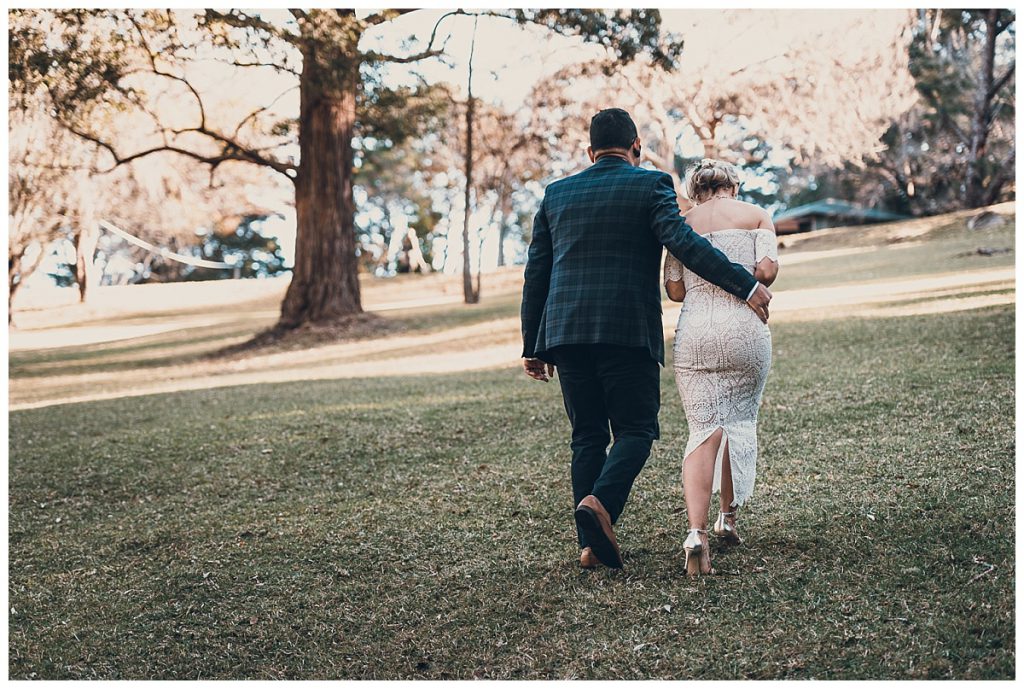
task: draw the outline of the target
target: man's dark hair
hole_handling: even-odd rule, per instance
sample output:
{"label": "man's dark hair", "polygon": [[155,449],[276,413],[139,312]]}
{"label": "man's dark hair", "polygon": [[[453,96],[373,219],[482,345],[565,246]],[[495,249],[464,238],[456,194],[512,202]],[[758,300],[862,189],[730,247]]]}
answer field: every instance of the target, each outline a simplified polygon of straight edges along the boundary
{"label": "man's dark hair", "polygon": [[638,135],[637,129],[629,114],[625,110],[618,108],[608,108],[600,111],[592,117],[590,125],[590,146],[595,151],[613,148],[619,148],[628,149]]}

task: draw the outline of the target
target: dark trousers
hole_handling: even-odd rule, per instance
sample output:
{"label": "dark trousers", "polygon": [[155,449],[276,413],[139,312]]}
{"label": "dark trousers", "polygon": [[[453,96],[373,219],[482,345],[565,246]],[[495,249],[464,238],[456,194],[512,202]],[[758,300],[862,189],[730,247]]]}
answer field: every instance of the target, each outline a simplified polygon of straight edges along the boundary
{"label": "dark trousers", "polygon": [[[599,344],[588,345],[564,345],[551,350],[562,392],[566,411],[572,426],[572,462],[571,467],[574,507],[586,496],[592,494],[601,502],[615,524],[621,514],[634,481],[649,457],[652,442],[659,437],[658,415],[660,407],[660,365],[651,358],[648,349]],[[586,544],[578,531],[579,545],[585,548]],[[609,452],[608,446],[612,436],[615,440]]]}

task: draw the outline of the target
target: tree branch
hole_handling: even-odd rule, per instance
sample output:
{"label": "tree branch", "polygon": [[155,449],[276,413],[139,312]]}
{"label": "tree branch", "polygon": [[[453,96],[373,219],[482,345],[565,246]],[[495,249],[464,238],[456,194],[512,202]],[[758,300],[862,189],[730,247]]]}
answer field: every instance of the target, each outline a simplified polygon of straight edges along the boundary
{"label": "tree branch", "polygon": [[211,9],[205,9],[205,17],[207,22],[218,21],[234,28],[250,29],[264,32],[294,45],[300,41],[300,37],[252,15],[244,14],[236,10],[230,10],[226,12],[221,12]]}
{"label": "tree branch", "polygon": [[237,60],[230,60],[216,59],[219,63],[239,67],[269,67],[281,72],[285,72],[298,77],[302,76],[300,72],[294,69],[276,63],[268,62],[241,62]]}
{"label": "tree branch", "polygon": [[991,100],[1006,84],[1013,75],[1015,70],[1015,61],[1010,63],[1005,73],[995,81],[988,91],[986,100]]}
{"label": "tree branch", "polygon": [[240,121],[231,136],[236,139],[240,131],[245,124],[259,115],[259,114],[268,110],[272,107],[282,98],[287,94],[299,88],[297,85],[287,89],[276,97],[268,104],[257,109],[252,112]]}
{"label": "tree branch", "polygon": [[[378,61],[396,63],[402,64],[414,62],[431,57],[436,57],[442,55],[448,39],[446,39],[444,44],[438,49],[433,49],[439,27],[443,20],[448,17],[457,15],[472,16],[481,16],[477,13],[468,13],[460,9],[448,12],[439,17],[433,28],[426,48],[420,53],[406,57],[400,57],[371,52],[365,54],[365,59],[369,61]],[[405,10],[397,12],[406,13],[414,10]]]}
{"label": "tree branch", "polygon": [[960,141],[965,145],[969,145],[970,139],[948,113],[945,108],[941,107],[941,100],[936,93],[934,89],[921,90],[923,94],[933,108],[941,114],[941,119],[944,125],[949,128]]}
{"label": "tree branch", "polygon": [[1007,158],[998,167],[998,171],[990,181],[986,194],[986,201],[985,205],[991,205],[995,203],[998,198],[1003,186],[1011,180],[1015,172],[1015,150],[1011,150]]}
{"label": "tree branch", "polygon": [[112,144],[89,132],[80,129],[66,122],[61,121],[61,125],[77,136],[98,146],[108,152],[114,161],[114,165],[106,170],[97,170],[97,174],[105,174],[113,171],[118,167],[149,155],[161,152],[171,152],[186,156],[215,168],[226,161],[237,161],[263,165],[284,175],[293,182],[298,171],[297,166],[268,158],[239,145],[230,139],[214,132],[197,128],[182,131],[192,131],[203,134],[224,144],[220,154],[208,156],[177,146],[164,144],[127,155],[121,155]]}
{"label": "tree branch", "polygon": [[198,92],[190,82],[183,77],[161,70],[158,66],[156,60],[156,56],[150,47],[145,34],[134,15],[129,13],[128,18],[135,29],[138,35],[143,48],[149,60],[151,72],[156,75],[164,77],[184,84],[192,94],[199,109],[201,126],[205,126],[206,120],[206,115],[202,100]]}
{"label": "tree branch", "polygon": [[[239,143],[236,139],[220,133],[206,127],[197,127],[172,131],[175,134],[190,133],[199,133],[223,144],[221,155],[214,157],[204,157],[199,154],[184,153],[209,164],[216,165],[228,160],[237,160],[251,162],[268,167],[293,179],[289,172],[293,174],[297,172],[297,166],[270,158],[262,155],[252,148]],[[157,148],[148,152],[155,152],[161,149]],[[164,150],[173,150],[164,146]]]}

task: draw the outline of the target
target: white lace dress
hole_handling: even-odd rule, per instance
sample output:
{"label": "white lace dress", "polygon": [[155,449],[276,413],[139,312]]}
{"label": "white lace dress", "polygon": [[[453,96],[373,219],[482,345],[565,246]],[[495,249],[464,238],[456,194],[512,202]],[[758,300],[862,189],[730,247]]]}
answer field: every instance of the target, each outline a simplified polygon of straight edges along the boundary
{"label": "white lace dress", "polygon": [[[720,490],[724,447],[728,444],[734,492],[733,506],[742,505],[753,492],[757,451],[756,425],[759,405],[771,363],[772,347],[770,331],[744,301],[713,285],[686,268],[669,253],[665,263],[665,280],[684,280],[685,292],[675,336],[674,351],[674,371],[689,426],[689,437],[683,461],[719,428],[724,428],[724,438],[717,451],[713,477],[713,492]],[[704,235],[713,245],[752,273],[757,262],[766,257],[778,261],[776,235],[770,230],[723,229]]]}

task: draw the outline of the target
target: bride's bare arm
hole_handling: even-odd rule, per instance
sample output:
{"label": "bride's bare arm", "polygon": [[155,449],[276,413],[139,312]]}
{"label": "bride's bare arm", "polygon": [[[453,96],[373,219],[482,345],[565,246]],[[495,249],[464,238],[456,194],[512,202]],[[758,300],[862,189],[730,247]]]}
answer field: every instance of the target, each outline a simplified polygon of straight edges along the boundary
{"label": "bride's bare arm", "polygon": [[[769,286],[776,280],[778,273],[779,265],[776,252],[772,251],[759,260],[755,266],[754,273],[754,277],[764,285]],[[767,211],[761,209],[762,216],[759,220],[758,229],[766,229],[771,231],[773,236],[771,241],[774,241],[775,228],[770,216]]]}

